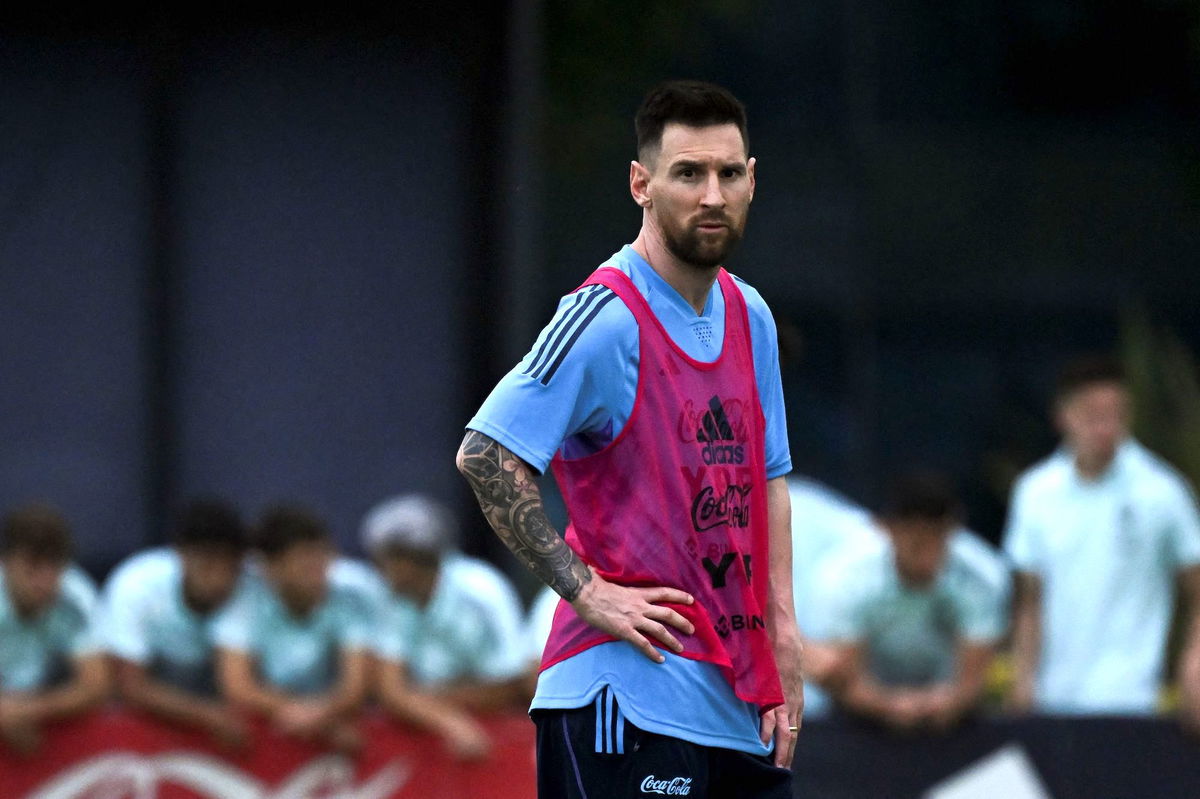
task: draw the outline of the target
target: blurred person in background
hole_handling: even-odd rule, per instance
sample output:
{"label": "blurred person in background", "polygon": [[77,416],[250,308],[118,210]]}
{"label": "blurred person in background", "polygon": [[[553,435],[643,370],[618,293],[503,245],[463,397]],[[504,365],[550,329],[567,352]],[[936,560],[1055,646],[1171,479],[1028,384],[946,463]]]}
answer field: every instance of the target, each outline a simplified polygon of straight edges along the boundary
{"label": "blurred person in background", "polygon": [[349,750],[362,744],[353,722],[368,689],[370,662],[369,650],[379,613],[378,598],[357,576],[337,567],[331,536],[324,522],[306,509],[283,505],[266,511],[256,531],[255,544],[261,558],[256,576],[215,621],[213,632],[217,648],[217,678],[222,695],[238,707],[267,718],[281,733]]}
{"label": "blurred person in background", "polygon": [[388,591],[375,649],[380,661],[377,670],[376,692],[384,706],[399,718],[439,734],[451,752],[465,759],[481,757],[489,750],[489,739],[472,714],[514,708],[526,698],[523,679],[526,664],[519,598],[506,577],[490,564],[455,551],[455,523],[446,508],[424,495],[403,495],[381,503],[368,513],[362,525],[362,541],[385,580]]}
{"label": "blurred person in background", "polygon": [[828,641],[808,644],[808,649],[821,650],[821,662],[837,663],[821,676],[841,706],[854,715],[868,718],[900,731],[949,728],[978,707],[995,649],[1005,634],[1010,590],[1007,568],[998,552],[960,526],[960,506],[950,482],[940,474],[914,472],[896,480],[878,523],[883,545],[857,548],[826,564],[817,592],[826,595],[830,617],[824,622]]}
{"label": "blurred person in background", "polygon": [[[1063,441],[1060,449],[1024,473],[1014,485],[1004,547],[1016,570],[1017,598],[1014,614],[1014,707],[1054,714],[1149,714],[1155,710],[1163,676],[1177,580],[1193,620],[1200,600],[1200,519],[1190,485],[1171,467],[1133,439],[1129,432],[1130,398],[1121,364],[1109,357],[1087,357],[1068,364],[1059,376],[1054,408],[1055,420]],[[1200,625],[1192,621],[1181,652],[1183,721],[1192,726],[1200,725]]]}
{"label": "blurred person in background", "polygon": [[543,586],[536,594],[525,616],[524,623],[524,635],[527,646],[526,656],[527,662],[525,689],[527,697],[532,698],[536,691],[536,685],[541,662],[550,634],[554,617],[561,597],[549,586]]}
{"label": "blurred person in background", "polygon": [[813,480],[794,475],[787,480],[792,512],[792,563],[796,618],[805,640],[804,669],[804,714],[807,719],[824,718],[831,709],[830,698],[820,686],[836,679],[841,663],[831,648],[818,644],[828,637],[827,625],[831,612],[829,604],[835,597],[820,589],[828,564],[852,552],[868,548],[879,548],[885,545],[884,535],[873,522],[870,513],[827,486]]}
{"label": "blurred person in background", "polygon": [[[727,91],[710,84],[675,80],[652,89],[636,113],[637,159],[629,166],[629,190],[642,215],[639,234],[566,298],[524,359],[502,379],[469,423],[457,460],[493,529],[518,558],[566,601],[558,602],[532,706],[537,729],[540,796],[637,796],[670,790],[694,795],[791,796],[791,764],[802,701],[799,636],[794,619],[788,495],[784,477],[790,470],[775,322],[759,293],[720,267],[742,236],[755,186],[755,160],[749,157],[744,106]],[[571,518],[565,541],[547,518],[535,476],[552,463]]]}
{"label": "blurred person in background", "polygon": [[171,721],[203,729],[224,745],[238,747],[246,742],[248,730],[244,721],[216,692],[213,628],[215,620],[239,587],[245,589],[243,562],[249,536],[236,511],[216,500],[197,500],[185,506],[175,522],[173,547],[158,548],[133,555],[116,568],[107,582],[103,597],[102,632],[105,648],[115,661],[115,675],[121,698],[130,705]]}
{"label": "blurred person in background", "polygon": [[99,704],[109,691],[109,674],[98,636],[96,620],[97,595],[91,580],[70,562],[73,546],[69,524],[54,508],[30,504],[6,515],[0,533],[0,739],[19,752],[30,753],[39,748],[43,724],[83,713]]}

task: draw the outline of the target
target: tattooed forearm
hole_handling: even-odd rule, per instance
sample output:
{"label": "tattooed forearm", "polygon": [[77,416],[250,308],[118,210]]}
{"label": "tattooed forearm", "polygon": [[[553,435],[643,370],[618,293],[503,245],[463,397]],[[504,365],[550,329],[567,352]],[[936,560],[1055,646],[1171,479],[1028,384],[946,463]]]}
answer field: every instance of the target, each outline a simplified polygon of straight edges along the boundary
{"label": "tattooed forearm", "polygon": [[544,582],[566,600],[573,601],[591,578],[590,570],[557,533],[545,514],[539,489],[531,469],[524,461],[490,437],[469,429],[460,447],[457,458],[458,467],[471,486],[488,521],[505,545]]}

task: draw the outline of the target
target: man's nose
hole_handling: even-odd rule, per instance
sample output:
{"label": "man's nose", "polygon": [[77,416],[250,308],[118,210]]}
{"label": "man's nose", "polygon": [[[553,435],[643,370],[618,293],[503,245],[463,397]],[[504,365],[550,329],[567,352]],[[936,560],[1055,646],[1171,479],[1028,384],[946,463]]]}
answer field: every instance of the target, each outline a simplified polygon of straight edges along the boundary
{"label": "man's nose", "polygon": [[705,186],[705,191],[701,200],[702,205],[706,207],[723,207],[726,203],[721,187],[719,174],[711,173],[708,177]]}

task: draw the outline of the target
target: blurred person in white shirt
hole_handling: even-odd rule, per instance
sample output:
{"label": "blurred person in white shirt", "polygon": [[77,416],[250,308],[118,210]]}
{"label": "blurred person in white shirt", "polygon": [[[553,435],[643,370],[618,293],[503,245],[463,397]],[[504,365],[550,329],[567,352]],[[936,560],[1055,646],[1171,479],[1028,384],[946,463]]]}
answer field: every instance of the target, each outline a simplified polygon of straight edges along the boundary
{"label": "blurred person in white shirt", "polygon": [[507,578],[491,564],[458,553],[453,519],[445,508],[428,497],[412,494],[389,499],[368,512],[362,526],[362,540],[389,588],[374,652],[379,660],[375,690],[384,706],[399,718],[439,734],[453,753],[467,760],[485,755],[491,743],[475,715],[514,708],[527,698],[525,684],[527,646],[519,598]]}
{"label": "blurred person in white shirt", "polygon": [[1089,357],[1067,365],[1060,376],[1053,410],[1063,446],[1019,477],[1012,494],[1004,547],[1017,572],[1017,600],[1014,613],[1015,708],[1054,714],[1149,714],[1154,712],[1165,670],[1166,650],[1177,586],[1181,587],[1189,617],[1179,665],[1182,720],[1200,729],[1200,625],[1196,611],[1200,597],[1200,521],[1191,487],[1179,473],[1132,438],[1129,431],[1130,398],[1121,364],[1108,357]]}

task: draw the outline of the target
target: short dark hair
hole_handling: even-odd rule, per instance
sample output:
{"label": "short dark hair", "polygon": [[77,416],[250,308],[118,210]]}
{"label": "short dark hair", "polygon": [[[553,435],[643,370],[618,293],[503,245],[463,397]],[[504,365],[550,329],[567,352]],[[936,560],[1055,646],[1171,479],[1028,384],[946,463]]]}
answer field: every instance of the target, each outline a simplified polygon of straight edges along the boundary
{"label": "short dark hair", "polygon": [[1120,360],[1109,354],[1091,354],[1079,357],[1066,363],[1059,373],[1055,389],[1055,399],[1060,402],[1065,400],[1080,390],[1095,385],[1105,383],[1126,384],[1126,372]]}
{"label": "short dark hair", "polygon": [[244,552],[249,546],[249,534],[237,511],[227,503],[214,498],[193,499],[181,508],[177,516],[174,533],[175,543],[182,547],[219,547],[238,553]]}
{"label": "short dark hair", "polygon": [[898,477],[890,485],[882,510],[882,517],[887,520],[922,521],[940,521],[960,517],[961,505],[952,480],[942,472],[931,470],[913,470]]}
{"label": "short dark hair", "polygon": [[645,161],[650,158],[649,151],[660,147],[664,128],[670,123],[678,123],[693,127],[701,127],[732,123],[738,127],[747,153],[749,149],[746,113],[744,106],[731,92],[715,84],[692,80],[674,80],[659,84],[646,95],[635,116],[635,130],[639,160]]}
{"label": "short dark hair", "polygon": [[70,527],[64,516],[55,507],[40,503],[32,503],[17,508],[7,514],[0,529],[0,554],[5,556],[16,553],[24,554],[35,558],[65,563],[72,557],[74,547]]}
{"label": "short dark hair", "polygon": [[255,536],[256,547],[266,558],[274,558],[281,555],[293,546],[300,544],[317,542],[328,543],[332,539],[327,526],[316,514],[303,507],[292,505],[277,505],[266,510],[258,525]]}

